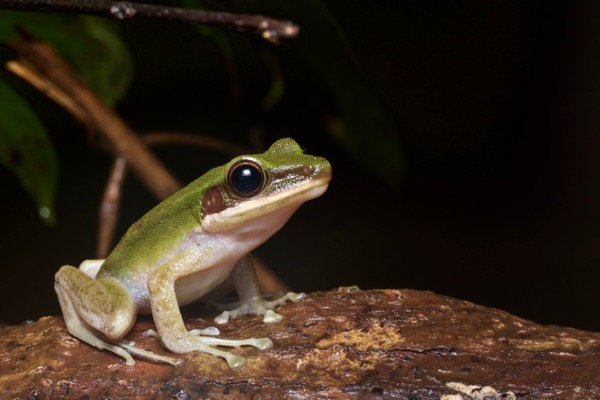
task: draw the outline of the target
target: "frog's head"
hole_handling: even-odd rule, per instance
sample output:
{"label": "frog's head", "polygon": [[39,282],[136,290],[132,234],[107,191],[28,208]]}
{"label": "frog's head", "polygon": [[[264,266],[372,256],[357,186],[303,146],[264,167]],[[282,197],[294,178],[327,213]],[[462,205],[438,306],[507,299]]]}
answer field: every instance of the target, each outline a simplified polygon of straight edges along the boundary
{"label": "frog's head", "polygon": [[319,196],[325,192],[332,175],[331,166],[326,159],[305,154],[301,147],[292,139],[287,138],[276,141],[265,153],[237,157],[228,164],[213,171],[216,175],[215,184],[206,188],[201,199],[202,225],[203,231],[211,233],[228,232],[232,230],[251,231],[263,231],[272,234],[282,226],[302,203]]}

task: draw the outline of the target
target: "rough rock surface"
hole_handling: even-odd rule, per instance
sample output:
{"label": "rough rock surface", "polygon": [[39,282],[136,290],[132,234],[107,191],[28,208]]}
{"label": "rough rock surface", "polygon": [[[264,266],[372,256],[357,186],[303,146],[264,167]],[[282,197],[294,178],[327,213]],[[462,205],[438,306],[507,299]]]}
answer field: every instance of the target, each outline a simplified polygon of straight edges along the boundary
{"label": "rough rock surface", "polygon": [[[0,330],[0,399],[197,399],[246,398],[269,399],[368,398],[405,399],[600,399],[600,334],[553,326],[542,326],[500,311],[428,292],[409,290],[379,290],[359,291],[341,289],[336,291],[313,293],[300,302],[283,306],[278,310],[286,319],[276,324],[264,325],[260,317],[242,317],[221,327],[221,336],[227,338],[270,337],[274,343],[273,349],[262,351],[252,348],[233,349],[248,360],[242,370],[231,370],[224,360],[200,353],[180,355],[186,362],[179,367],[140,360],[131,368],[112,353],[98,350],[73,338],[68,334],[61,317],[46,317],[26,325],[5,327]],[[154,326],[150,318],[141,317],[126,339],[136,341],[140,347],[162,354],[170,354],[154,338],[141,338],[141,332]],[[188,329],[212,326],[212,314],[202,313],[203,318],[186,318]]]}

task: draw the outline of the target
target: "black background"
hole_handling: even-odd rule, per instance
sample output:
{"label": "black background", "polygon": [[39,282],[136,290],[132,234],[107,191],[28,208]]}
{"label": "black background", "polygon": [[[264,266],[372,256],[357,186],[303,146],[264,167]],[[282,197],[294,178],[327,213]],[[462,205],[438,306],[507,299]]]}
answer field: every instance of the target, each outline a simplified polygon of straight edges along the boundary
{"label": "black background", "polygon": [[[227,77],[213,47],[198,44],[195,31],[181,24],[150,21],[128,22],[127,33],[138,60],[137,78],[129,96],[117,107],[120,114],[137,130],[188,130],[237,140],[257,125],[265,129],[267,142],[291,134],[313,154],[325,156],[334,164],[334,179],[326,195],[303,206],[284,229],[256,252],[294,289],[311,291],[356,284],[363,288],[412,288],[430,290],[498,308],[540,322],[600,331],[600,250],[598,194],[600,139],[600,4],[573,2],[557,5],[510,1],[458,1],[348,2],[335,0],[325,2],[339,23],[362,71],[394,116],[406,157],[406,170],[398,187],[389,187],[348,156],[323,131],[320,111],[302,89],[311,77],[298,73],[289,76],[285,98],[270,116],[258,115],[256,104],[265,85],[264,76],[240,65],[245,81],[243,100],[231,111]],[[75,264],[94,255],[98,207],[111,161],[106,154],[90,146],[85,132],[64,112],[32,92],[32,101],[47,123],[61,161],[61,179],[57,202],[58,224],[50,229],[41,222],[31,200],[8,171],[1,169],[0,233],[0,320],[11,324],[60,312],[52,287],[53,274],[62,264]],[[227,161],[225,157],[186,147],[157,150],[160,156],[184,183],[190,181],[209,168]],[[128,177],[119,234],[156,202],[135,178]],[[310,26],[302,26],[302,32],[309,36]]]}

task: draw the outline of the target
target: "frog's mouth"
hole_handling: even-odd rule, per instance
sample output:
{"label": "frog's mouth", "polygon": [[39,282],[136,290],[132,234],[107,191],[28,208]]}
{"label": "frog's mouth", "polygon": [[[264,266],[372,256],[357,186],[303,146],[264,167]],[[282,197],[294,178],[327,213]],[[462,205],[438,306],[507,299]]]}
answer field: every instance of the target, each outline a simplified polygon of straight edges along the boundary
{"label": "frog's mouth", "polygon": [[255,226],[255,220],[261,220],[262,224],[271,225],[276,231],[280,228],[300,205],[309,200],[319,197],[327,190],[331,175],[329,174],[322,178],[313,180],[305,184],[280,192],[271,194],[255,199],[249,199],[223,211],[204,216],[201,226],[204,232],[211,233],[219,233],[238,228],[245,224],[249,227]]}

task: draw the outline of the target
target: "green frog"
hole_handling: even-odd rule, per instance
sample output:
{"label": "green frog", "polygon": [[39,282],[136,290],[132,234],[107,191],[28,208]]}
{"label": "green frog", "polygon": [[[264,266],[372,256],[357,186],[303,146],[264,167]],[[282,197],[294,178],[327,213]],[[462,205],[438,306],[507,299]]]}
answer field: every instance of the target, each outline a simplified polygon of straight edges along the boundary
{"label": "green frog", "polygon": [[227,283],[231,283],[240,297],[236,307],[214,318],[217,323],[226,323],[229,318],[247,314],[261,314],[265,323],[276,322],[282,318],[273,309],[288,300],[299,301],[304,294],[289,293],[274,301],[267,301],[261,294],[249,253],[280,229],[302,203],[320,196],[326,191],[332,175],[331,165],[324,158],[307,155],[293,139],[279,139],[263,154],[238,156],[227,164],[213,169],[158,205],[133,224],[105,260],[86,260],[78,267],[64,266],[55,274],[55,288],[69,333],[92,346],[111,351],[125,359],[127,365],[136,365],[131,354],[155,361],[181,365],[182,359],[151,353],[123,340],[135,323],[137,314],[152,314],[157,330],[146,333],[158,338],[171,352],[180,354],[197,351],[224,358],[231,368],[242,368],[246,362],[242,357],[214,347],[219,346],[237,347],[247,345],[262,349],[270,348],[273,342],[267,338],[254,338],[237,340],[217,338],[218,329],[212,327],[202,330],[186,331],[179,307],[201,300]]}

